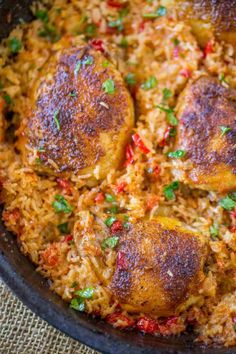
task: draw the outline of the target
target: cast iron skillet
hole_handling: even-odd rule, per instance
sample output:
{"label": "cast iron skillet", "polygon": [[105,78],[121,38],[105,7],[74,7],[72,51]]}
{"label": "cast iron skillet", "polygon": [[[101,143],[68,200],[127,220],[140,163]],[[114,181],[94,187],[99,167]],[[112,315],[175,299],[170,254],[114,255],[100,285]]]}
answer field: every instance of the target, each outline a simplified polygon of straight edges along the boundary
{"label": "cast iron skillet", "polygon": [[[6,283],[21,300],[34,312],[55,327],[81,342],[90,346],[104,353],[127,354],[152,354],[150,353],[162,354],[234,354],[236,349],[214,348],[208,348],[193,344],[194,335],[189,332],[179,337],[163,338],[154,337],[148,335],[144,336],[140,333],[123,331],[116,330],[106,323],[96,318],[93,318],[81,313],[78,313],[70,309],[67,304],[49,290],[47,282],[43,277],[36,273],[32,264],[19,250],[15,237],[5,229],[4,225],[0,221],[0,275]],[[22,19],[30,21],[32,17],[29,10],[31,0],[0,0],[0,39],[8,35],[9,31]]]}

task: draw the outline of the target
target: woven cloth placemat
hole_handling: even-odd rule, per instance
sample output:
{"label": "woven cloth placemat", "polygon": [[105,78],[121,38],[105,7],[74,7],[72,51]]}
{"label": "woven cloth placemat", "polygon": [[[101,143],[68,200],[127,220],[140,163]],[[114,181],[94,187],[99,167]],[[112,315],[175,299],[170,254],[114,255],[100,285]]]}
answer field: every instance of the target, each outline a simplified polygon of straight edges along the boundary
{"label": "woven cloth placemat", "polygon": [[3,354],[79,354],[97,354],[99,353],[83,345],[67,336],[54,328],[34,314],[34,313],[23,305],[21,301],[16,298],[5,284],[0,280],[0,353]]}

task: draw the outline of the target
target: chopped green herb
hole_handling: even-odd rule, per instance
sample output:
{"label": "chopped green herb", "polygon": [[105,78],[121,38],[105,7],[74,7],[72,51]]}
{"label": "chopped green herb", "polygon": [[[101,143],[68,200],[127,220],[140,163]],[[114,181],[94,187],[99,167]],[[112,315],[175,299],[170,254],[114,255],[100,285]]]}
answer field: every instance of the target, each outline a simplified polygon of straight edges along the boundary
{"label": "chopped green herb", "polygon": [[86,28],[86,32],[87,36],[91,37],[95,34],[96,30],[96,25],[94,24],[89,24]]}
{"label": "chopped green herb", "polygon": [[236,201],[236,192],[231,192],[229,195],[229,197],[235,201]]}
{"label": "chopped green herb", "polygon": [[78,284],[75,280],[71,285],[70,287],[73,288],[75,288]]}
{"label": "chopped green herb", "polygon": [[84,65],[92,65],[93,63],[93,57],[92,56],[88,56],[83,62]]}
{"label": "chopped green herb", "polygon": [[169,152],[167,155],[168,157],[173,158],[181,158],[185,156],[186,154],[187,153],[183,150],[175,150],[177,151]]}
{"label": "chopped green herb", "polygon": [[89,287],[85,288],[81,290],[76,291],[75,294],[76,295],[83,299],[91,299],[93,297],[94,293],[94,289],[92,287]]}
{"label": "chopped green herb", "polygon": [[113,80],[111,79],[107,79],[102,85],[102,87],[105,92],[106,93],[110,94],[114,94],[115,90],[115,85]]}
{"label": "chopped green herb", "polygon": [[77,75],[80,69],[82,64],[81,60],[80,60],[76,63],[74,73]]}
{"label": "chopped green herb", "polygon": [[109,66],[110,62],[108,60],[104,60],[102,64],[103,68],[107,68]]}
{"label": "chopped green herb", "polygon": [[172,137],[176,136],[177,130],[176,132],[176,128],[172,127],[171,127],[169,131],[169,136]]}
{"label": "chopped green herb", "polygon": [[143,14],[143,17],[146,18],[153,19],[164,16],[167,14],[167,10],[166,7],[163,6],[159,6],[157,10],[153,13],[147,13]]}
{"label": "chopped green herb", "polygon": [[9,105],[13,103],[13,102],[10,96],[6,94],[6,95],[3,96],[3,98],[5,101],[7,105]]}
{"label": "chopped green herb", "polygon": [[164,106],[157,105],[156,107],[160,109],[161,111],[165,112],[167,116],[167,120],[170,125],[173,126],[177,126],[178,124],[178,119],[175,117],[173,109],[162,107]]}
{"label": "chopped green herb", "polygon": [[173,41],[174,45],[177,46],[180,44],[180,40],[178,38],[174,38]]}
{"label": "chopped green herb", "polygon": [[37,150],[40,152],[45,152],[45,148],[42,146],[40,146]]}
{"label": "chopped green herb", "polygon": [[175,199],[175,195],[174,191],[176,191],[179,187],[179,182],[177,181],[175,181],[170,184],[164,187],[163,190],[165,197],[167,200],[171,200]]}
{"label": "chopped green herb", "polygon": [[71,300],[70,307],[73,309],[81,312],[85,310],[85,304],[83,300],[84,299],[79,299],[75,298]]}
{"label": "chopped green herb", "polygon": [[74,91],[73,91],[68,95],[71,97],[77,97],[77,93]]}
{"label": "chopped green herb", "polygon": [[60,35],[56,32],[56,27],[49,23],[44,23],[44,27],[38,33],[39,36],[47,39],[54,43],[58,41],[60,39]]}
{"label": "chopped green herb", "polygon": [[105,195],[105,199],[106,201],[112,203],[110,202],[115,202],[116,200],[116,199],[113,195],[106,193]]}
{"label": "chopped green herb", "polygon": [[109,22],[108,25],[108,27],[112,28],[116,28],[118,31],[122,31],[124,28],[123,19],[128,13],[129,12],[128,8],[124,8],[119,11],[119,15],[117,19]]}
{"label": "chopped green herb", "polygon": [[59,110],[58,110],[54,112],[53,118],[54,120],[58,131],[60,131],[60,123],[58,119]]}
{"label": "chopped green herb", "polygon": [[114,206],[106,210],[106,213],[109,214],[116,214],[120,211],[119,210],[118,206],[114,205]]}
{"label": "chopped green herb", "polygon": [[22,44],[20,40],[15,37],[14,37],[10,39],[9,38],[8,45],[10,50],[13,54],[17,54],[21,49],[22,48]]}
{"label": "chopped green herb", "polygon": [[45,10],[40,9],[36,11],[35,14],[36,18],[40,19],[42,22],[47,23],[48,23],[49,19],[48,14],[49,13]]}
{"label": "chopped green herb", "polygon": [[166,88],[164,88],[162,92],[163,94],[163,101],[164,101],[170,98],[171,96],[172,98],[172,93],[170,89]]}
{"label": "chopped green herb", "polygon": [[151,76],[148,80],[141,85],[141,88],[144,90],[149,90],[154,88],[154,86],[155,88],[158,82],[157,79],[153,76]]}
{"label": "chopped green herb", "polygon": [[42,160],[38,157],[36,158],[35,159],[35,163],[38,165],[42,164]]}
{"label": "chopped green herb", "polygon": [[217,238],[219,234],[219,227],[215,222],[214,224],[210,226],[209,230],[211,237],[213,240]]}
{"label": "chopped green herb", "polygon": [[115,237],[109,237],[103,240],[101,246],[101,247],[104,251],[106,248],[112,248],[112,249],[116,247],[119,241],[119,237],[113,236]]}
{"label": "chopped green herb", "polygon": [[135,85],[136,83],[136,78],[134,73],[128,73],[126,77],[125,78],[126,83],[131,86]]}
{"label": "chopped green herb", "polygon": [[119,45],[120,47],[127,48],[128,46],[128,40],[124,37],[123,37],[120,42]]}
{"label": "chopped green herb", "polygon": [[109,227],[113,226],[111,225],[118,219],[114,216],[112,216],[108,217],[105,221],[105,225]]}
{"label": "chopped green herb", "polygon": [[57,226],[59,230],[62,234],[67,234],[69,233],[68,222],[67,222],[60,224]]}
{"label": "chopped green herb", "polygon": [[225,79],[225,74],[224,73],[220,73],[219,76],[219,80],[221,83],[225,83],[228,84],[228,82],[226,78]]}
{"label": "chopped green herb", "polygon": [[232,128],[225,126],[220,126],[221,134],[221,136],[223,136],[229,132],[232,131]]}
{"label": "chopped green herb", "polygon": [[65,198],[61,195],[59,195],[57,194],[54,198],[55,200],[52,204],[52,206],[57,214],[62,212],[68,214],[72,212],[73,210],[72,206],[69,205]]}
{"label": "chopped green herb", "polygon": [[233,209],[236,205],[236,201],[234,201],[229,195],[223,198],[219,201],[219,205],[224,208],[224,209],[229,211]]}

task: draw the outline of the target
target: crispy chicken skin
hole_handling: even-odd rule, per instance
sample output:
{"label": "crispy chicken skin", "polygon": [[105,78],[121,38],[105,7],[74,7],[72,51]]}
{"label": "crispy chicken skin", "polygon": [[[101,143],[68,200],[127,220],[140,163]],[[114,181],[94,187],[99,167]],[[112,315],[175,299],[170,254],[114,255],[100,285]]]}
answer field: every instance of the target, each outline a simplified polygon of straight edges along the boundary
{"label": "crispy chicken skin", "polygon": [[[104,65],[107,61],[103,55],[86,44],[85,46],[73,47],[57,51],[47,62],[37,78],[31,94],[31,105],[19,131],[19,147],[22,152],[25,163],[33,167],[36,171],[54,175],[61,174],[69,176],[72,174],[79,175],[91,174],[91,180],[104,178],[111,168],[117,168],[123,157],[123,151],[129,137],[134,121],[133,103],[120,74],[112,63]],[[114,84],[114,93],[112,86],[107,93],[103,83],[109,79],[110,85]]]}
{"label": "crispy chicken skin", "polygon": [[[202,76],[193,83],[188,85],[180,97],[177,107],[177,114],[179,121],[176,144],[176,149],[183,149],[186,153],[187,164],[180,161],[176,161],[176,169],[175,173],[177,178],[193,187],[221,192],[228,191],[236,188],[236,91],[222,86],[217,80],[206,76]],[[224,134],[221,130],[225,128],[229,129]]]}
{"label": "crispy chicken skin", "polygon": [[176,314],[187,305],[196,301],[200,284],[204,278],[203,267],[206,253],[202,236],[186,229],[182,227],[180,222],[172,218],[158,217],[153,220],[140,221],[132,226],[130,230],[123,233],[120,239],[116,269],[110,286],[113,293],[125,309],[132,312],[140,312],[152,314],[159,316],[167,316]]}

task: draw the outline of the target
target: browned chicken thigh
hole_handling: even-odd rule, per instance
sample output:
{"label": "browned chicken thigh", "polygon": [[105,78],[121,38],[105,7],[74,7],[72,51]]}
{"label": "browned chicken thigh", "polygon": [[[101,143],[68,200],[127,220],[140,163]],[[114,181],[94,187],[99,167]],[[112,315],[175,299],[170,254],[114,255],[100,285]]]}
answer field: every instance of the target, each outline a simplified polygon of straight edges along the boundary
{"label": "browned chicken thigh", "polygon": [[162,217],[158,217],[150,221],[141,221],[132,225],[131,229],[123,233],[120,240],[116,269],[112,280],[111,287],[114,295],[120,302],[125,309],[132,312],[140,312],[152,314],[159,316],[167,316],[176,314],[182,310],[187,306],[197,301],[201,283],[204,278],[203,269],[206,253],[202,236],[183,227],[180,222],[174,219]]}
{"label": "browned chicken thigh", "polygon": [[85,46],[68,48],[56,52],[45,65],[35,83],[31,96],[31,104],[19,131],[19,147],[22,152],[25,163],[31,166],[38,172],[55,175],[62,174],[67,176],[74,175],[88,175],[88,182],[104,178],[110,169],[119,167],[123,157],[124,148],[132,128],[134,120],[133,103],[120,74],[113,64],[107,61],[105,57],[99,52],[87,45]]}
{"label": "browned chicken thigh", "polygon": [[185,151],[187,161],[175,161],[175,174],[178,179],[196,188],[221,192],[228,191],[236,188],[236,91],[229,88],[224,87],[216,80],[207,76],[203,76],[191,84],[189,84],[180,97],[177,107],[177,114],[179,121],[176,144],[176,149],[181,149]]}

